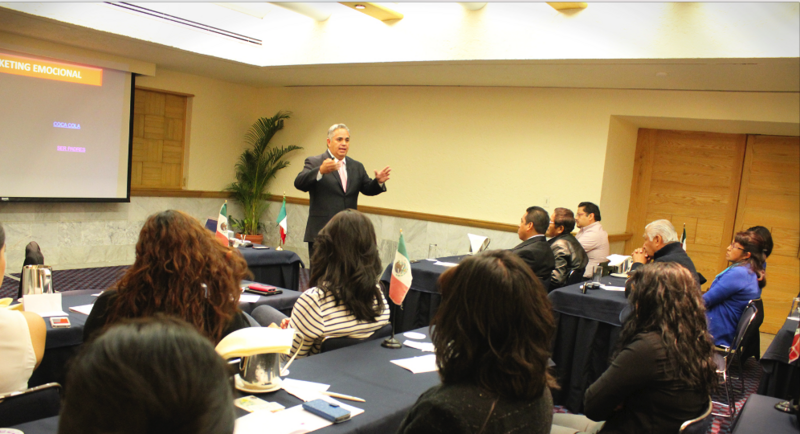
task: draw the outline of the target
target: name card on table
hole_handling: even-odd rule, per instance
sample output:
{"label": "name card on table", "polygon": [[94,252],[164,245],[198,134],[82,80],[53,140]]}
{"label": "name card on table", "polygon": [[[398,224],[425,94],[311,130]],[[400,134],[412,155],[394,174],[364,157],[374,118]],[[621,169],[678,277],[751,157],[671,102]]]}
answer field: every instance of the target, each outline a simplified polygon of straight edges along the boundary
{"label": "name card on table", "polygon": [[52,294],[31,294],[23,296],[23,306],[25,311],[36,313],[43,317],[63,316],[67,316],[68,314],[62,310],[62,293],[54,293]]}

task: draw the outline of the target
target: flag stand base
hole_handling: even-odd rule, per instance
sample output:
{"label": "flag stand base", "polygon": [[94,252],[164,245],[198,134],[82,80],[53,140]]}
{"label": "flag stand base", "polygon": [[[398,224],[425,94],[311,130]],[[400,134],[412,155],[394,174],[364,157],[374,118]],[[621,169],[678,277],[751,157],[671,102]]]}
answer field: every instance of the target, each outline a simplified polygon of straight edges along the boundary
{"label": "flag stand base", "polygon": [[276,247],[277,252],[278,251],[282,251],[283,249],[280,245]]}
{"label": "flag stand base", "polygon": [[402,348],[402,344],[397,340],[393,338],[395,337],[391,337],[386,339],[381,343],[382,348],[383,347],[393,349],[398,349]]}

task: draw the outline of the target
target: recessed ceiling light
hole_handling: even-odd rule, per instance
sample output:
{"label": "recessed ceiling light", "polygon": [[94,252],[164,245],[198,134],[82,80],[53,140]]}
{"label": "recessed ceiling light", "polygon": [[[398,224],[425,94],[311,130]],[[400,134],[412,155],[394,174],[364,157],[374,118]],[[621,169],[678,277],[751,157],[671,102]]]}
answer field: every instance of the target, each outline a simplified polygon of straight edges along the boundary
{"label": "recessed ceiling light", "polygon": [[355,8],[358,9],[362,10],[366,8],[365,5],[359,4],[355,5]]}

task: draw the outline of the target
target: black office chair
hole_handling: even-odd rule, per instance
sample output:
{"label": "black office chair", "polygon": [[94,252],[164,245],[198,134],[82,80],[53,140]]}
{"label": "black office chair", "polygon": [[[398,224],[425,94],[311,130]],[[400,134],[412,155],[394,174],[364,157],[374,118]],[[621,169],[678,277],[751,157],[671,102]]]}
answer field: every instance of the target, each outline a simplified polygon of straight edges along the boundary
{"label": "black office chair", "polygon": [[720,375],[725,387],[726,398],[729,404],[719,404],[728,406],[728,414],[715,414],[715,415],[735,419],[736,413],[735,403],[736,404],[735,390],[730,383],[729,372],[735,358],[740,358],[740,375],[742,390],[744,394],[744,383],[743,372],[741,364],[741,355],[744,338],[753,323],[758,312],[755,301],[750,301],[741,315],[731,347],[721,346],[717,346],[717,351],[714,355],[717,368],[717,373]]}
{"label": "black office chair", "polygon": [[48,383],[46,384],[23,390],[0,395],[0,426],[7,427],[33,421],[58,415],[60,410],[60,389],[61,387],[59,383]]}
{"label": "black office chair", "polygon": [[573,284],[580,283],[582,280],[583,276],[585,272],[585,268],[586,267],[570,271],[565,286],[571,285]]}
{"label": "black office chair", "polygon": [[679,434],[703,434],[707,433],[713,421],[713,417],[711,417],[713,406],[713,402],[709,396],[709,402],[708,407],[703,414],[693,419],[687,421],[682,424],[679,430]]}
{"label": "black office chair", "polygon": [[755,304],[757,311],[756,317],[755,317],[751,326],[743,340],[743,348],[740,357],[739,356],[740,368],[742,363],[752,356],[756,358],[756,360],[760,360],[760,325],[762,325],[764,318],[764,308],[762,299],[758,298],[750,301]]}
{"label": "black office chair", "polygon": [[370,337],[362,339],[347,337],[325,339],[321,346],[321,353],[327,352],[357,344],[390,336],[392,332],[392,328],[391,324],[387,324],[374,332]]}

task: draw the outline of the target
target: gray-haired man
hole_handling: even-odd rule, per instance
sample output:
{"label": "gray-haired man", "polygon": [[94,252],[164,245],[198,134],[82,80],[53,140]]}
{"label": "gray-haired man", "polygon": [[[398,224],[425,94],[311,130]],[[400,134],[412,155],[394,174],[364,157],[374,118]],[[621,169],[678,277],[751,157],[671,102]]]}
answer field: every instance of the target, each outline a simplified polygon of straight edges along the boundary
{"label": "gray-haired man", "polygon": [[645,227],[644,240],[643,247],[635,250],[632,255],[633,262],[632,271],[646,263],[651,261],[656,262],[674,262],[678,263],[690,271],[698,284],[701,285],[701,280],[692,261],[684,250],[678,238],[677,233],[669,220],[661,219],[652,222]]}
{"label": "gray-haired man", "polygon": [[309,193],[310,199],[309,215],[304,240],[309,243],[309,258],[313,253],[313,241],[318,233],[334,215],[345,209],[357,209],[359,192],[369,196],[374,196],[386,191],[384,183],[388,180],[391,169],[388,165],[381,171],[375,171],[375,179],[370,178],[361,163],[347,156],[350,144],[350,131],[345,124],[334,124],[329,128],[327,138],[327,150],[319,155],[306,158],[304,167],[295,180],[295,187],[299,190]]}

